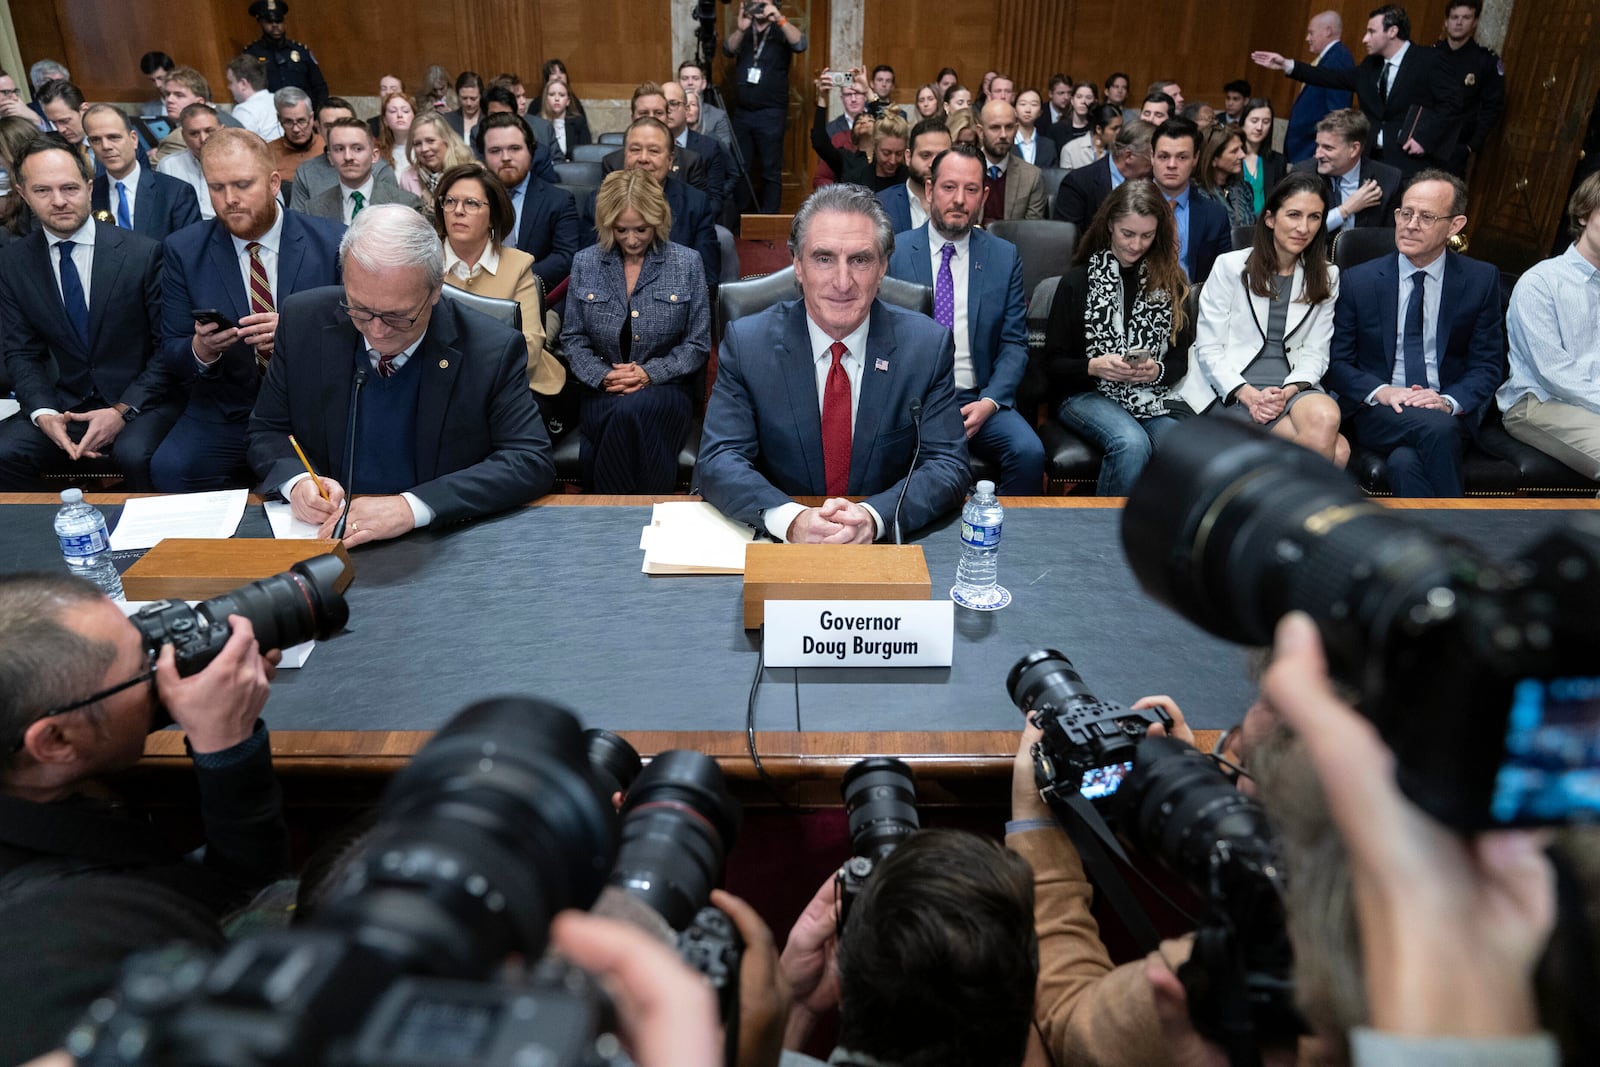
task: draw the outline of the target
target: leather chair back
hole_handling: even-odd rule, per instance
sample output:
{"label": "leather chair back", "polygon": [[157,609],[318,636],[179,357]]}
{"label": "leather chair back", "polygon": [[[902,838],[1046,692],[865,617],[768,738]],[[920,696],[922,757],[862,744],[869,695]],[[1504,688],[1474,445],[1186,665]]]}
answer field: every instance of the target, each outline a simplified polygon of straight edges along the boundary
{"label": "leather chair back", "polygon": [[570,157],[573,162],[590,162],[598,164],[619,147],[621,143],[611,144],[602,142],[573,146],[569,152]]}
{"label": "leather chair back", "polygon": [[473,309],[521,332],[522,328],[521,305],[515,300],[489,297],[447,284],[443,288],[443,294],[464,306]]}
{"label": "leather chair back", "polygon": [[583,161],[553,163],[562,186],[574,186],[597,187],[601,184],[604,175],[602,166],[599,162]]}
{"label": "leather chair back", "polygon": [[1335,236],[1333,255],[1334,263],[1343,271],[1362,263],[1396,253],[1395,232],[1389,227],[1358,227],[1342,231]]}
{"label": "leather chair back", "polygon": [[1031,294],[1045,279],[1059,276],[1069,270],[1078,235],[1077,227],[1072,223],[1051,219],[1033,220],[998,220],[987,227],[988,232],[1015,245],[1021,258],[1024,291]]}

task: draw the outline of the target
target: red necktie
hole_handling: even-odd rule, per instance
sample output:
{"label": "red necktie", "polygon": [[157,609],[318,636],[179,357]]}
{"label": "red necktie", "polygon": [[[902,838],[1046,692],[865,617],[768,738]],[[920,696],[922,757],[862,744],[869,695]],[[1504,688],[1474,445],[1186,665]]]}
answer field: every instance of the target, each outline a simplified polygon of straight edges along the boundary
{"label": "red necktie", "polygon": [[[271,313],[274,309],[273,300],[264,265],[259,257],[260,243],[252,241],[245,245],[249,256],[249,288],[248,297],[251,314]],[[264,374],[270,355],[264,355],[258,351],[256,355],[258,370]]]}
{"label": "red necktie", "polygon": [[847,493],[851,458],[852,420],[850,382],[841,362],[847,350],[844,343],[836,341],[831,346],[832,363],[825,383],[821,421],[822,438],[825,466],[826,492],[829,497],[844,497]]}

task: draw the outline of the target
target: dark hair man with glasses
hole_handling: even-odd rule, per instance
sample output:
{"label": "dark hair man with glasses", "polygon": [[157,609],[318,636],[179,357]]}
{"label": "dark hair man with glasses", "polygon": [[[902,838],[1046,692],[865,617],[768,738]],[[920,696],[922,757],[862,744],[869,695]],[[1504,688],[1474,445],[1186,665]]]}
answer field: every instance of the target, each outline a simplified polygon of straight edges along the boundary
{"label": "dark hair man with glasses", "polygon": [[1418,173],[1404,191],[1395,219],[1397,253],[1352,267],[1341,275],[1329,366],[1323,383],[1339,396],[1346,432],[1359,444],[1386,455],[1388,488],[1401,497],[1460,497],[1463,493],[1461,458],[1504,376],[1500,277],[1496,267],[1446,250],[1449,239],[1466,226],[1467,190],[1461,178],[1433,168]]}
{"label": "dark hair man with glasses", "polygon": [[[442,299],[444,250],[429,221],[401,204],[365,208],[352,223],[339,249],[344,286],[297,294],[285,302],[279,336],[281,350],[269,366],[250,425],[249,457],[264,494],[283,496],[299,519],[319,525],[319,537],[332,536],[348,493],[354,493],[343,535],[346,546],[399,537],[419,526],[455,524],[532,501],[553,487],[555,470],[550,442],[527,381],[527,342],[519,331]],[[351,398],[358,375],[362,380],[351,455],[346,454]],[[294,433],[321,479],[308,475],[288,439]],[[327,475],[348,471],[348,486]]]}
{"label": "dark hair man with glasses", "polygon": [[337,251],[343,225],[279,208],[277,200],[281,183],[268,145],[248,130],[220,129],[201,146],[200,161],[215,219],[170,235],[164,246],[160,356],[170,372],[189,385],[189,403],[152,460],[152,479],[158,492],[206,491],[247,485],[245,428],[265,370],[273,355],[281,301],[291,293],[338,283]]}
{"label": "dark hair man with glasses", "polygon": [[[117,872],[149,877],[221,914],[288,869],[288,840],[264,722],[259,718],[279,654],[260,654],[248,619],[232,616],[233,634],[215,660],[198,673],[180,679],[170,645],[152,657],[134,624],[92,584],[64,574],[0,575],[0,777],[0,906],[8,906],[62,879]],[[134,765],[142,755],[146,736],[166,716],[183,728],[199,786],[200,814],[207,834],[203,860],[193,860],[165,835],[110,795],[98,779]]]}

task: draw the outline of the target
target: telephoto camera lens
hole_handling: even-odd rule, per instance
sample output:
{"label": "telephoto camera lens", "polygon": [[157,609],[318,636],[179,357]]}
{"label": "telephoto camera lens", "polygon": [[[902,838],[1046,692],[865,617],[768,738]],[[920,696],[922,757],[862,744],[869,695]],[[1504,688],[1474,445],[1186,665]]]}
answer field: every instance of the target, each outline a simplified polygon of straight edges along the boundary
{"label": "telephoto camera lens", "polygon": [[692,750],[670,750],[655,756],[625,796],[619,858],[608,882],[650,905],[676,932],[684,930],[708,901],[710,892],[721,875],[726,855],[736,841],[742,810],[728,791],[721,771],[713,759]]}
{"label": "telephoto camera lens", "polygon": [[1031,711],[1064,710],[1076,702],[1097,702],[1095,698],[1066,655],[1055,649],[1042,649],[1030,653],[1018,661],[1007,674],[1007,690],[1016,706],[1025,713]]}
{"label": "telephoto camera lens", "polygon": [[626,740],[611,731],[591,727],[583,732],[593,778],[604,796],[610,798],[619,793],[625,794],[640,774],[642,762],[638,753]]}
{"label": "telephoto camera lens", "polygon": [[592,782],[581,725],[569,711],[531,698],[503,697],[472,704],[446,725],[394,779],[385,794],[377,825],[357,860],[349,864],[313,920],[320,926],[347,931],[408,973],[483,979],[512,952],[534,960],[545,951],[549,921],[562,909],[590,907],[602,888],[616,852],[617,822],[611,803]]}
{"label": "telephoto camera lens", "polygon": [[888,856],[905,838],[919,831],[920,822],[916,804],[916,790],[911,768],[901,760],[889,757],[873,757],[856,762],[844,776],[841,791],[847,813],[853,855],[877,862]]}

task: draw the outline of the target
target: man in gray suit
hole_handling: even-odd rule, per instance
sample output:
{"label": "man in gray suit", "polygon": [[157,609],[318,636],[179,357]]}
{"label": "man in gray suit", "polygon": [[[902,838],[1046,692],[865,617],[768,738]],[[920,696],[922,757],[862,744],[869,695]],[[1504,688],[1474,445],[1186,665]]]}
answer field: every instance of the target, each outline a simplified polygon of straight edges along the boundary
{"label": "man in gray suit", "polygon": [[713,105],[707,98],[707,78],[701,67],[691,60],[685,60],[678,65],[677,80],[686,93],[694,93],[699,97],[700,115],[698,124],[693,127],[700,133],[718,140],[731,154],[734,137],[729,116],[723,108]]}
{"label": "man in gray suit", "polygon": [[365,123],[352,117],[335,119],[326,129],[327,155],[339,175],[339,184],[312,197],[307,206],[307,213],[349,225],[360,211],[370,205],[395,203],[421,210],[420,198],[400,188],[393,178],[380,179],[374,174],[373,165],[377,157],[376,147]]}
{"label": "man in gray suit", "polygon": [[[311,198],[338,185],[338,173],[329,159],[326,148],[323,155],[302,162],[296,169],[289,209],[303,213],[308,212]],[[353,106],[343,97],[330,96],[315,113],[314,129],[317,136],[323,137],[325,146],[328,128],[335,119],[357,117]],[[392,166],[378,157],[373,164],[373,172],[379,181],[396,180]],[[398,81],[387,76],[385,81]]]}

